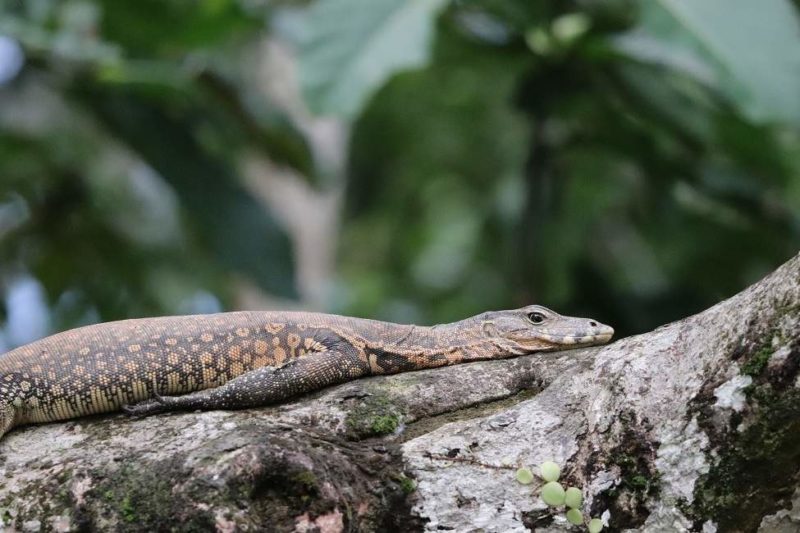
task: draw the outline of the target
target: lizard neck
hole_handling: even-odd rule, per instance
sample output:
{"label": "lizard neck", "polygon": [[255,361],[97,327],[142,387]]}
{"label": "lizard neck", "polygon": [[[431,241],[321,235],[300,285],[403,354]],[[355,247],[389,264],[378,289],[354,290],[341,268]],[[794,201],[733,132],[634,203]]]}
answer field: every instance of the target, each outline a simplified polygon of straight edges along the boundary
{"label": "lizard neck", "polygon": [[366,344],[372,373],[392,373],[418,369],[439,367],[463,362],[505,357],[514,355],[482,334],[479,323],[474,318],[462,321],[434,326],[391,325],[380,337],[380,342]]}

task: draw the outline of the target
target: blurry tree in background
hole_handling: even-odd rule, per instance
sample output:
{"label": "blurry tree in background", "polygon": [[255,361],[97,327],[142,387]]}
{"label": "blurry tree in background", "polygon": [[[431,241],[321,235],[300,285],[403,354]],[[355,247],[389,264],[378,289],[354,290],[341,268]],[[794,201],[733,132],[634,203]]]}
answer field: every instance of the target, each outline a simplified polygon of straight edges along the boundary
{"label": "blurry tree in background", "polygon": [[[642,331],[709,306],[773,269],[800,248],[800,9],[788,0],[538,0],[321,0],[306,2],[243,0],[0,0],[0,278],[5,296],[5,345],[90,321],[243,307],[242,290],[270,294],[269,306],[296,305],[400,321],[441,322],[484,310],[538,302],[566,313],[596,316],[625,334]],[[270,181],[287,172],[310,195],[329,196],[342,203],[319,241],[301,244],[294,229],[320,216],[313,204],[289,201]],[[327,273],[322,297],[314,298],[297,274],[311,249],[335,249],[335,268]],[[263,57],[275,42],[289,53],[301,89]],[[327,141],[308,111],[336,124],[340,140]],[[261,173],[249,171],[253,160],[269,163]],[[298,100],[288,106],[280,91]]]}

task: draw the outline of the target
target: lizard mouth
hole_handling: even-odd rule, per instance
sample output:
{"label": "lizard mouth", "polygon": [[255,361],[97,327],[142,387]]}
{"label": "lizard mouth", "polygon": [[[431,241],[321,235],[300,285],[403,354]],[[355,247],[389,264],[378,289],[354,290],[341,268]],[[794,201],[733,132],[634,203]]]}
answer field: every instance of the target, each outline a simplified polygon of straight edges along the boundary
{"label": "lizard mouth", "polygon": [[539,338],[558,345],[584,345],[603,344],[609,341],[613,337],[614,331],[611,327],[606,326],[598,331],[589,333],[572,335],[550,334],[541,333]]}

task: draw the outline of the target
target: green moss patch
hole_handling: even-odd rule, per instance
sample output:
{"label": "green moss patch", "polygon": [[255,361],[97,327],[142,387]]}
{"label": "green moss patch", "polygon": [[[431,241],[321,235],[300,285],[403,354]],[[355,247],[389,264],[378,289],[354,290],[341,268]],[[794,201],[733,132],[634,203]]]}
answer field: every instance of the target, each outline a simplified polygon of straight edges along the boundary
{"label": "green moss patch", "polygon": [[398,408],[384,395],[376,394],[362,399],[359,404],[350,410],[345,421],[348,437],[354,440],[359,440],[365,438],[382,436],[394,433],[400,425],[402,418]]}
{"label": "green moss patch", "polygon": [[296,483],[304,487],[309,490],[316,489],[318,481],[314,473],[308,470],[303,470],[292,476],[291,480]]}
{"label": "green moss patch", "polygon": [[718,460],[705,475],[700,477],[695,485],[694,502],[685,511],[698,525],[710,518],[716,522],[721,530],[755,531],[758,527],[762,517],[786,507],[794,491],[796,473],[800,470],[800,445],[797,437],[800,433],[800,391],[791,387],[779,392],[768,385],[760,385],[751,392],[751,400],[755,401],[755,406],[749,415],[747,428],[741,433],[733,429],[723,436],[722,443],[717,449]]}
{"label": "green moss patch", "polygon": [[373,434],[380,435],[384,435],[392,433],[399,427],[400,419],[398,415],[382,415],[374,418],[371,423],[370,429]]}
{"label": "green moss patch", "polygon": [[[163,472],[174,472],[178,465],[164,464],[163,469],[139,468],[132,461],[104,479],[100,473],[95,473],[95,477],[101,479],[91,493],[102,501],[107,513],[116,518],[118,531],[156,530],[167,526],[166,518],[175,514],[176,505],[175,498],[172,493],[171,475],[159,475]],[[202,513],[194,513],[194,518],[201,522],[189,525],[212,526],[208,518],[204,518]]]}
{"label": "green moss patch", "polygon": [[787,507],[796,484],[795,477],[800,468],[800,392],[794,385],[800,370],[800,341],[795,340],[788,347],[788,355],[778,364],[767,365],[774,351],[772,338],[784,338],[773,330],[763,336],[742,354],[742,373],[750,375],[755,379],[747,392],[748,402],[743,412],[732,414],[726,425],[720,424],[712,393],[719,384],[715,382],[708,383],[694,400],[689,416],[696,416],[701,427],[712,439],[716,446],[709,460],[712,464],[708,473],[700,477],[696,483],[693,503],[683,505],[682,511],[699,527],[708,519],[715,520],[720,530],[756,531],[762,517]]}
{"label": "green moss patch", "polygon": [[417,486],[415,481],[411,478],[407,477],[404,473],[398,473],[390,476],[398,485],[401,490],[404,494],[408,495],[416,491]]}
{"label": "green moss patch", "polygon": [[741,368],[741,373],[749,376],[756,377],[761,374],[766,367],[774,351],[768,346],[764,346],[758,350],[747,360],[742,363]]}
{"label": "green moss patch", "polygon": [[649,510],[646,504],[649,499],[657,496],[660,491],[661,484],[660,475],[655,466],[656,453],[659,445],[651,436],[652,426],[645,420],[639,421],[633,413],[622,413],[617,422],[616,426],[618,444],[607,452],[591,454],[587,465],[592,473],[602,470],[619,471],[620,478],[618,483],[595,497],[591,507],[591,516],[598,516],[606,510],[610,511],[611,517],[609,527],[614,530],[642,527],[649,515]]}

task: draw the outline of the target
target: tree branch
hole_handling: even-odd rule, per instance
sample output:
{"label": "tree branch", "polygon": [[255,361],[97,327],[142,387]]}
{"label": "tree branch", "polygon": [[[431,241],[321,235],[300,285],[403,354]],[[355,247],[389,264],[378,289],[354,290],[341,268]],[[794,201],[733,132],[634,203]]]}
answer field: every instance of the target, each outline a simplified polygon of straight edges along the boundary
{"label": "tree branch", "polygon": [[610,529],[767,531],[800,525],[798,474],[800,470],[800,259],[799,255],[756,285],[700,314],[600,348],[543,354],[356,381],[282,406],[235,412],[186,413],[132,420],[116,415],[15,430],[0,443],[0,510],[7,524],[20,529],[50,528],[224,530],[268,528],[277,531],[471,530],[522,531],[541,527],[568,530],[562,512],[548,509],[531,486],[516,483],[513,470],[486,465],[536,465],[550,459],[562,466],[562,482],[583,488],[585,516],[604,515]]}

